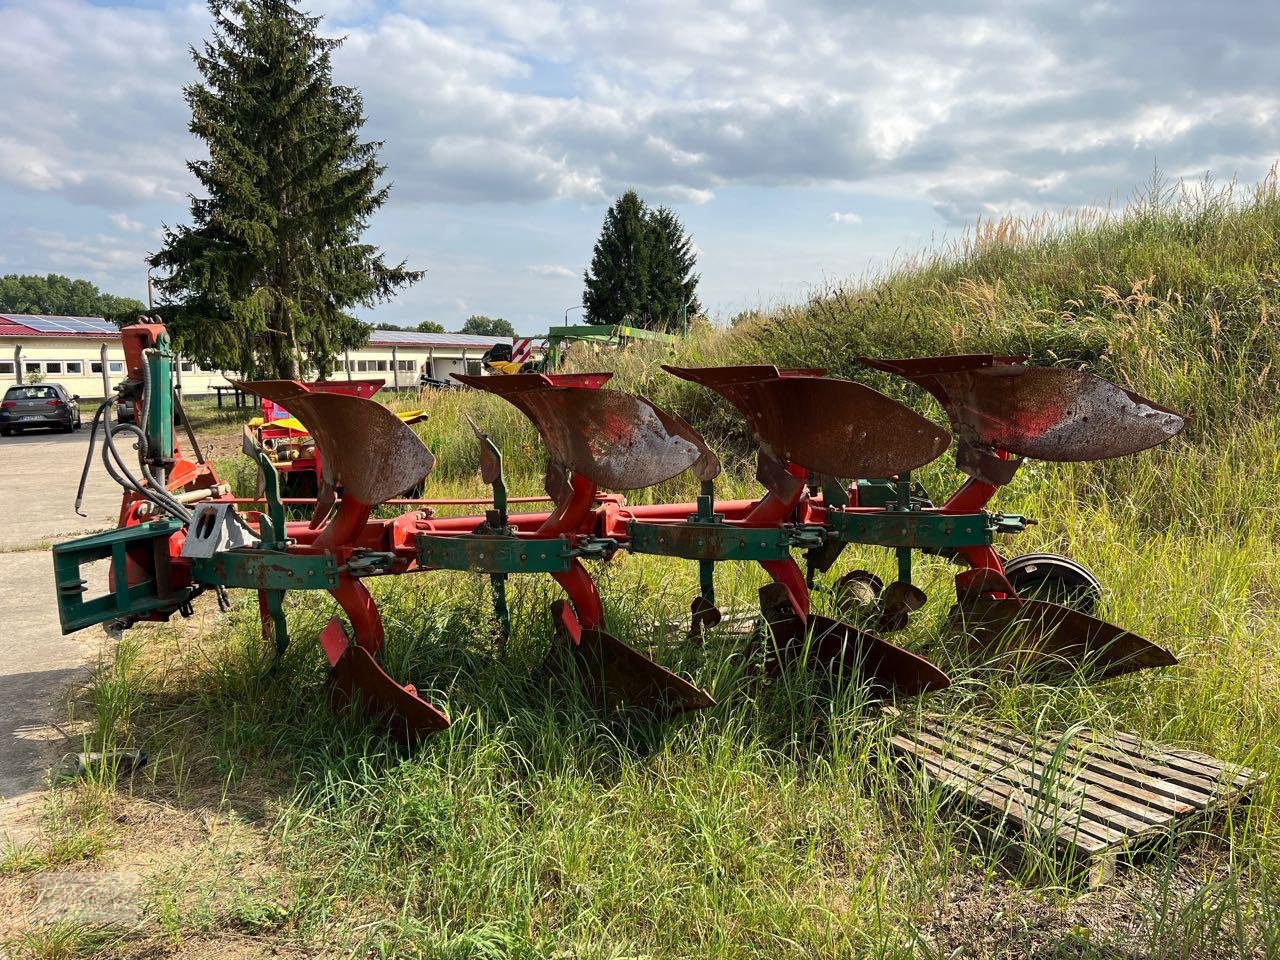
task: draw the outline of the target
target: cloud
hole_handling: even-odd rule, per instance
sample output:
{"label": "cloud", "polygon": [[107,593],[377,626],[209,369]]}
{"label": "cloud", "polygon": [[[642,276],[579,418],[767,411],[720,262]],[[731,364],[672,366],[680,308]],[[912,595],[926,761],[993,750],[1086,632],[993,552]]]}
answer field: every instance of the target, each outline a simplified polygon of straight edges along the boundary
{"label": "cloud", "polygon": [[22,0],[0,7],[0,121],[0,182],[29,192],[52,194],[75,204],[121,209],[152,201],[179,202],[191,183],[183,163],[195,147],[186,132],[187,112],[180,90],[193,74],[186,46],[200,40],[206,28],[205,12],[192,5],[169,10],[103,7],[75,0]]}
{"label": "cloud", "polygon": [[123,213],[111,213],[108,218],[116,227],[123,231],[131,233],[139,232],[146,229],[146,224],[141,221],[134,219]]}
{"label": "cloud", "polygon": [[[513,218],[539,219],[551,208],[597,207],[630,186],[655,202],[697,208],[708,217],[771,188],[843,191],[926,204],[944,223],[962,225],[981,215],[1103,204],[1147,178],[1155,162],[1172,175],[1254,178],[1280,155],[1280,104],[1272,42],[1280,32],[1280,5],[1253,1],[1225,16],[1206,18],[1202,3],[1170,0],[1152,17],[1150,6],[1126,0],[1075,5],[974,0],[961,8],[938,0],[913,0],[891,5],[813,0],[740,0],[692,5],[682,0],[655,0],[642,11],[601,0],[398,0],[320,0],[330,35],[347,37],[333,61],[336,79],[362,90],[369,138],[382,139],[394,205],[464,210],[509,209]],[[109,6],[84,0],[8,0],[0,15],[0,188],[74,220],[76,208],[106,210],[120,233],[146,236],[130,224],[181,221],[193,182],[184,164],[203,149],[190,135],[182,87],[196,78],[187,48],[205,39],[209,16],[202,3]],[[94,212],[77,234],[94,238],[102,214]],[[573,251],[538,254],[572,263]]]}
{"label": "cloud", "polygon": [[851,212],[832,212],[830,216],[832,221],[841,224],[847,224],[854,225],[862,223],[862,218],[859,214]]}
{"label": "cloud", "polygon": [[578,271],[566,266],[560,265],[532,265],[526,268],[528,272],[537,276],[562,278],[577,279],[579,275]]}
{"label": "cloud", "polygon": [[27,231],[26,241],[41,253],[43,259],[56,271],[76,276],[113,277],[128,273],[141,278],[145,273],[144,249],[141,244],[105,234],[70,236],[60,231],[34,230]]}

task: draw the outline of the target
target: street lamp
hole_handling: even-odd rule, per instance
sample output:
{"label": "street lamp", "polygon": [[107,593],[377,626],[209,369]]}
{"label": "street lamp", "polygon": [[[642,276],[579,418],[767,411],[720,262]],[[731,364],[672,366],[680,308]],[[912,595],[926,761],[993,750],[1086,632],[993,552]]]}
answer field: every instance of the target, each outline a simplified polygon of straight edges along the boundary
{"label": "street lamp", "polygon": [[568,315],[571,311],[576,309],[579,310],[583,309],[583,304],[578,304],[566,308],[564,312],[564,320],[566,327],[568,324]]}

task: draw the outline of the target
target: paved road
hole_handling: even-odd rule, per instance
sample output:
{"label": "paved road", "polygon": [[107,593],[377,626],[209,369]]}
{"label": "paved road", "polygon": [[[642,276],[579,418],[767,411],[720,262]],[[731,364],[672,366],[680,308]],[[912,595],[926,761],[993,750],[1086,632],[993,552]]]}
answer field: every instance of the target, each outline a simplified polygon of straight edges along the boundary
{"label": "paved road", "polygon": [[87,672],[86,662],[95,656],[106,634],[97,627],[66,637],[61,636],[54,594],[51,557],[46,547],[22,550],[48,540],[63,538],[113,526],[119,506],[119,489],[96,461],[87,490],[83,518],[76,515],[72,506],[88,442],[88,428],[72,434],[37,433],[0,439],[0,551],[0,594],[0,836],[3,832],[4,810],[38,787],[56,750],[69,748],[47,721],[69,685]]}
{"label": "paved road", "polygon": [[87,419],[85,427],[78,432],[63,434],[43,431],[0,439],[0,550],[10,550],[70,535],[114,526],[119,509],[120,490],[102,468],[98,443],[82,509],[87,517],[76,516],[73,506],[80,474],[87,449],[89,429]]}

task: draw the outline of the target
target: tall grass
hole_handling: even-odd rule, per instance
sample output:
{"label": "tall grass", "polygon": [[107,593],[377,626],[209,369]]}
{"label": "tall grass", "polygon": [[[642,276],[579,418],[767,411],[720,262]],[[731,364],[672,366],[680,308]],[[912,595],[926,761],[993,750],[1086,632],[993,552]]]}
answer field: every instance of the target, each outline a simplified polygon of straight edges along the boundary
{"label": "tall grass", "polygon": [[[1228,845],[1205,838],[1184,855],[1159,853],[1103,893],[1080,897],[1050,856],[1031,864],[950,806],[940,789],[887,759],[887,720],[864,710],[859,689],[831,696],[796,676],[768,689],[749,682],[739,639],[720,631],[699,647],[653,625],[682,616],[697,585],[694,566],[622,556],[597,569],[613,631],[714,692],[718,707],[664,727],[620,724],[594,714],[570,685],[531,678],[549,639],[547,580],[513,578],[514,640],[504,651],[491,645],[483,578],[451,574],[386,579],[373,585],[388,626],[387,667],[450,711],[452,728],[407,753],[357,719],[331,716],[322,701],[323,661],[311,641],[333,606],[312,596],[291,598],[290,625],[298,641],[269,680],[259,681],[264,655],[249,602],[198,640],[164,629],[126,646],[96,684],[100,746],[140,740],[157,758],[138,790],[192,806],[234,804],[271,832],[270,859],[286,880],[269,917],[273,928],[340,952],[392,957],[713,957],[1104,956],[1280,956],[1280,849],[1275,785],[1227,821]],[[862,284],[834,286],[800,304],[749,318],[727,332],[703,328],[673,352],[581,353],[576,367],[613,369],[617,386],[646,396],[698,426],[726,459],[725,492],[750,491],[751,442],[739,416],[705,391],[664,374],[659,365],[755,362],[822,367],[888,391],[925,413],[941,414],[917,389],[858,367],[856,357],[991,352],[1090,369],[1191,416],[1189,430],[1165,448],[1111,463],[1024,466],[998,505],[1041,520],[1006,552],[1066,552],[1093,569],[1105,584],[1104,615],[1175,650],[1182,664],[1092,687],[1009,685],[953,662],[943,631],[955,568],[928,557],[917,568],[930,600],[899,641],[955,668],[956,685],[921,708],[1008,721],[1027,731],[1120,727],[1276,773],[1280,768],[1280,578],[1275,497],[1280,487],[1280,401],[1277,397],[1280,201],[1273,176],[1255,188],[1154,185],[1128,208],[1081,217],[983,223],[959,243]],[[431,494],[480,493],[468,413],[503,447],[514,494],[538,493],[544,457],[531,425],[499,399],[462,392],[424,396],[432,418],[417,428],[439,458]],[[763,577],[752,567],[718,569],[720,596],[746,609]],[[851,549],[830,577],[861,565],[891,576],[888,551]],[[945,461],[921,473],[936,494],[959,480]],[[688,496],[693,483],[685,477],[641,497]],[[171,904],[173,937],[191,934]],[[832,597],[820,586],[815,603],[829,611]]]}

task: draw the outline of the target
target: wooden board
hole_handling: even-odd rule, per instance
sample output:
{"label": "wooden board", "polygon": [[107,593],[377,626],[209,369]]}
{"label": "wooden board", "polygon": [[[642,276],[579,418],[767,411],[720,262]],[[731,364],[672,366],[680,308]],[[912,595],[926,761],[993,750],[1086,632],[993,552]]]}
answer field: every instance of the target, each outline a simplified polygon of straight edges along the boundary
{"label": "wooden board", "polygon": [[1205,819],[1246,798],[1264,780],[1265,774],[1191,751],[1147,743],[1129,734],[1101,735],[1086,729],[1025,735],[1002,723],[969,717],[958,721],[931,714],[911,716],[899,715],[891,742],[896,754],[923,769],[932,781],[952,791],[996,820],[1000,829],[1032,844],[1055,847],[1067,862],[1083,866],[1091,884],[1103,882],[1113,874],[1117,857],[1176,834],[1180,828]]}

